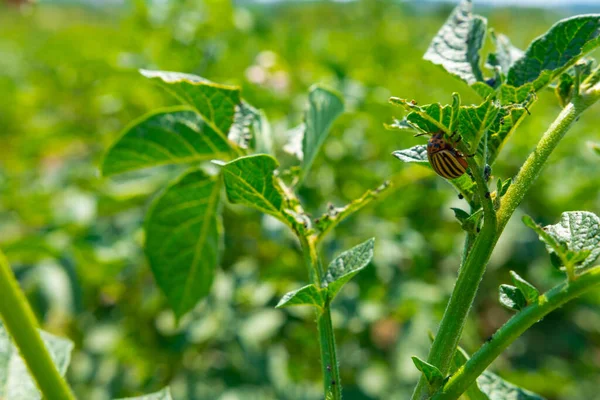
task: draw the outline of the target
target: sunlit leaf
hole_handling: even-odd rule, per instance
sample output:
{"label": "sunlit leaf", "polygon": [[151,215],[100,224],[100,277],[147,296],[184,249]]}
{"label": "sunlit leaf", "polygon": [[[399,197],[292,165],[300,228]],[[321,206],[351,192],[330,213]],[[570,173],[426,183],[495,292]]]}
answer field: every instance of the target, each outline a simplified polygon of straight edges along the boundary
{"label": "sunlit leaf", "polygon": [[442,66],[445,70],[470,84],[484,80],[479,66],[480,57],[479,52],[484,42],[487,22],[485,18],[472,14],[472,5],[470,0],[463,0],[454,10],[432,41],[424,56],[425,59]]}
{"label": "sunlit leaf", "polygon": [[481,104],[477,106],[465,106],[461,107],[458,116],[458,130],[464,140],[468,145],[470,149],[476,149],[482,137],[488,130],[491,124],[497,120],[497,116],[501,109],[498,103],[491,98],[489,98]]}
{"label": "sunlit leaf", "polygon": [[221,233],[219,208],[220,200],[220,179],[196,169],[188,172],[168,187],[154,202],[148,213],[145,226],[146,234],[146,252],[157,283],[164,293],[176,315],[180,317],[195,306],[197,302],[209,293],[220,256]]}
{"label": "sunlit leaf", "polygon": [[155,80],[169,92],[184,104],[188,105],[196,110],[210,127],[225,140],[233,123],[237,108],[240,104],[240,89],[234,86],[220,85],[194,75],[175,72],[142,70],[140,72],[146,77]]}
{"label": "sunlit leaf", "polygon": [[525,52],[524,56],[515,62],[508,72],[507,79],[508,84],[518,87],[532,81],[535,90],[540,89],[576,62],[579,58],[600,45],[600,13],[573,17],[561,20],[551,27],[549,31],[533,41]]}
{"label": "sunlit leaf", "polygon": [[427,153],[427,145],[417,145],[407,149],[394,151],[392,155],[404,162],[426,163],[429,164]]}
{"label": "sunlit leaf", "polygon": [[327,290],[318,288],[313,283],[296,290],[288,293],[283,296],[275,307],[279,308],[297,305],[311,305],[321,309],[324,307],[327,296]]}
{"label": "sunlit leaf", "polygon": [[[25,362],[20,355],[18,350],[12,343],[9,335],[0,321],[0,399],[23,400],[38,400],[42,398],[34,380],[31,376]],[[60,374],[64,376],[70,362],[71,354],[73,347],[73,343],[66,339],[55,336],[43,331],[40,331],[42,339],[50,355]]]}
{"label": "sunlit leaf", "polygon": [[327,288],[328,292],[328,296],[330,300],[334,299],[341,288],[359,272],[369,264],[373,256],[374,238],[372,238],[342,253],[331,262],[328,267],[323,278],[322,286]]}
{"label": "sunlit leaf", "polygon": [[242,204],[254,208],[283,220],[284,218],[282,211],[284,202],[281,190],[275,180],[274,172],[278,166],[277,161],[271,156],[264,154],[258,154],[239,158],[224,165],[222,169],[227,195],[230,202]]}
{"label": "sunlit leaf", "polygon": [[216,132],[194,111],[173,108],[149,114],[134,122],[125,129],[120,139],[116,141],[106,154],[102,166],[102,174],[107,175],[116,174],[138,169],[163,165],[188,163],[217,158],[226,158],[231,150],[228,141]]}
{"label": "sunlit leaf", "polygon": [[302,139],[302,150],[303,154],[302,163],[303,175],[309,170],[317,154],[328,135],[331,126],[335,120],[344,110],[344,104],[340,95],[331,90],[321,86],[313,86],[310,90],[308,98],[309,102],[305,117],[305,130]]}

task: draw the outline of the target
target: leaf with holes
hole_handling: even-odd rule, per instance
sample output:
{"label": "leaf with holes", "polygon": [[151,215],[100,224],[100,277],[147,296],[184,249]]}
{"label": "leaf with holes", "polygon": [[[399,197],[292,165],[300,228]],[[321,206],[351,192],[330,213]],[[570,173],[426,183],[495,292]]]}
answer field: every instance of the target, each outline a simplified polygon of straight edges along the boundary
{"label": "leaf with holes", "polygon": [[478,106],[465,106],[461,107],[458,116],[458,130],[470,149],[477,149],[482,137],[487,133],[488,129],[496,119],[501,109],[499,104],[491,98],[489,98]]}
{"label": "leaf with holes", "polygon": [[220,195],[220,177],[210,176],[201,170],[195,169],[188,172],[169,186],[155,200],[148,213],[145,226],[146,234],[146,251],[152,271],[159,286],[166,296],[177,317],[180,317],[194,307],[197,302],[209,293],[219,261],[221,244]]}
{"label": "leaf with holes", "polygon": [[172,397],[169,388],[166,388],[162,390],[161,391],[145,395],[140,396],[132,397],[117,399],[115,400],[172,400]]}
{"label": "leaf with holes", "polygon": [[507,77],[507,83],[516,87],[531,82],[536,91],[542,88],[565,71],[584,55],[600,45],[600,14],[589,14],[563,19],[552,26],[548,32],[534,40],[525,52],[524,56],[515,62],[509,70]]}
{"label": "leaf with holes", "polygon": [[373,256],[374,237],[364,242],[337,256],[329,265],[322,280],[322,286],[327,288],[329,300],[333,300],[342,287],[349,281],[359,272],[369,264]]}
{"label": "leaf with holes", "polygon": [[302,139],[302,151],[303,155],[302,162],[302,172],[304,176],[310,168],[317,154],[328,135],[331,126],[335,120],[344,110],[344,104],[340,95],[330,89],[320,86],[313,86],[310,90],[308,98],[308,108],[305,114],[304,133]]}
{"label": "leaf with holes", "polygon": [[[37,400],[42,398],[34,380],[31,376],[25,362],[20,355],[18,350],[12,343],[10,337],[0,321],[0,399],[23,400]],[[73,348],[73,343],[66,339],[55,336],[40,330],[41,337],[50,355],[60,374],[64,376],[70,362],[71,352]]]}
{"label": "leaf with holes", "polygon": [[450,105],[443,106],[439,103],[435,103],[422,106],[419,106],[408,100],[395,97],[391,97],[389,100],[391,104],[403,107],[409,112],[406,117],[407,123],[424,133],[434,133],[439,131],[450,132],[452,123],[456,116],[457,108]]}
{"label": "leaf with holes", "polygon": [[311,305],[321,309],[324,307],[327,296],[327,290],[318,288],[313,283],[296,290],[288,293],[283,296],[276,306],[276,308],[280,308],[297,305]]}
{"label": "leaf with holes", "polygon": [[487,22],[485,18],[472,14],[472,5],[470,0],[463,0],[454,10],[432,41],[423,58],[441,66],[451,74],[458,77],[470,85],[483,79],[482,73],[479,67],[480,57],[479,53],[484,42],[486,31]]}
{"label": "leaf with holes", "polygon": [[233,123],[236,112],[241,104],[240,91],[238,87],[213,83],[203,78],[194,75],[175,72],[141,70],[142,75],[156,81],[170,93],[183,103],[193,108],[204,120],[223,140],[227,140],[228,134]]}
{"label": "leaf with holes", "polygon": [[179,108],[171,108],[147,115],[132,123],[108,151],[103,161],[102,168],[102,173],[106,176],[144,168],[162,165],[190,163],[217,158],[227,158],[231,149],[228,142],[210,127],[196,112]]}

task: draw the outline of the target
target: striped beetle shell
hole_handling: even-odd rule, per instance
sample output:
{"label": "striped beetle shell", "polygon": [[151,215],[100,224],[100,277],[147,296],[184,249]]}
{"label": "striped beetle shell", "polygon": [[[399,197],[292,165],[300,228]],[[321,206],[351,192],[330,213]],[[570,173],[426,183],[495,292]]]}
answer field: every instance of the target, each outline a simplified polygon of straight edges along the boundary
{"label": "striped beetle shell", "polygon": [[449,142],[444,139],[444,132],[438,132],[429,139],[427,146],[427,154],[429,162],[432,167],[437,174],[447,179],[454,179],[463,175],[466,171],[468,167],[468,163],[463,154],[454,148]]}

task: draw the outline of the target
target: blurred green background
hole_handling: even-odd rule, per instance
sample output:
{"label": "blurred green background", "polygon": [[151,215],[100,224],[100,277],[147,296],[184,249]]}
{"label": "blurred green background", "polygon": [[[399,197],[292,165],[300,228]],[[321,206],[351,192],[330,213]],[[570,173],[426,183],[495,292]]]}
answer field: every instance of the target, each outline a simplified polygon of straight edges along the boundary
{"label": "blurred green background", "polygon": [[[98,168],[102,155],[130,120],[175,101],[137,73],[138,67],[195,73],[216,82],[241,85],[245,99],[268,113],[278,144],[286,143],[287,131],[301,122],[308,86],[321,81],[343,92],[348,110],[336,123],[300,195],[314,217],[324,212],[328,201],[340,206],[399,172],[408,178],[421,172],[391,157],[391,151],[421,143],[424,139],[385,130],[383,125],[402,112],[386,103],[390,95],[416,99],[419,103],[450,102],[452,91],[460,92],[464,103],[479,101],[470,89],[420,57],[451,9],[451,5],[374,1],[259,4],[192,0],[139,1],[117,6],[100,2],[94,7],[69,4],[0,5],[0,243],[45,330],[71,338],[76,344],[68,377],[79,399],[99,400],[151,392],[170,383],[175,399],[318,399],[321,388],[318,345],[312,310],[300,308],[277,310],[273,307],[284,293],[305,284],[308,279],[296,243],[275,224],[248,208],[225,208],[226,252],[211,294],[178,327],[153,279],[143,254],[142,220],[152,196],[178,172],[174,169],[158,169],[113,179],[99,177]],[[345,399],[407,399],[418,376],[409,356],[428,354],[428,330],[435,330],[455,279],[464,236],[449,207],[467,207],[441,178],[430,176],[398,185],[390,195],[343,223],[324,245],[325,263],[341,251],[374,235],[377,239],[374,264],[345,287],[333,308]],[[506,379],[552,399],[600,399],[600,292],[590,294],[552,313],[523,336],[492,367]],[[562,211],[585,209],[600,214],[600,160],[585,143],[599,138],[600,110],[596,105],[581,118],[560,146],[521,208],[541,224],[557,223]],[[497,286],[508,281],[511,268],[544,290],[564,279],[550,264],[543,246],[515,214],[499,244],[485,275],[462,344],[472,352],[511,315],[497,302]],[[560,110],[552,92],[544,92],[495,165],[494,176],[512,177],[542,133]],[[476,10],[521,48],[574,10],[480,8]]]}

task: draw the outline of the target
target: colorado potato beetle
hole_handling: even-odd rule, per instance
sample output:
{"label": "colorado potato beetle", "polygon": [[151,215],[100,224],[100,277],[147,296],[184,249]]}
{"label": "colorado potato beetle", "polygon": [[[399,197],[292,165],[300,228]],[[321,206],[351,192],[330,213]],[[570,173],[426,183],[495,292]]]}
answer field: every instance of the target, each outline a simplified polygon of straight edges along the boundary
{"label": "colorado potato beetle", "polygon": [[[438,132],[429,139],[427,146],[427,154],[429,162],[432,167],[437,174],[447,179],[454,179],[463,175],[467,170],[468,164],[464,154],[455,149],[454,145],[445,139],[444,138],[444,132]],[[456,143],[460,142],[460,137],[459,139]]]}

